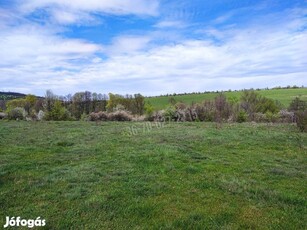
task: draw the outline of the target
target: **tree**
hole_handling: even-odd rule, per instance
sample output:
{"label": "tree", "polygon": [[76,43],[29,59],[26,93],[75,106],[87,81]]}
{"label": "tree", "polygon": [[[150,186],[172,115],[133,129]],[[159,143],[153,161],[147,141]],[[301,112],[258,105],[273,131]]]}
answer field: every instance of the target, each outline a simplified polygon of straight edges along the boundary
{"label": "tree", "polygon": [[244,91],[241,97],[241,106],[244,110],[244,111],[248,113],[250,118],[254,118],[255,113],[262,113],[264,114],[268,112],[274,114],[278,112],[280,108],[280,104],[273,100],[262,96],[258,93],[252,90],[253,91]]}
{"label": "tree", "polygon": [[214,104],[215,102],[215,115],[216,123],[217,121],[220,125],[222,123],[223,119],[228,119],[228,118],[230,115],[230,105],[228,103],[224,94],[220,93],[215,99]]}
{"label": "tree", "polygon": [[0,112],[7,110],[6,109],[6,102],[4,100],[0,100]]}
{"label": "tree", "polygon": [[78,92],[74,94],[72,101],[72,112],[73,116],[77,119],[80,119],[82,114],[84,113],[85,109],[85,105],[84,101],[85,95],[84,97],[84,92]]}
{"label": "tree", "polygon": [[6,107],[7,105],[7,110],[9,111],[13,109],[18,107],[21,108],[25,108],[26,104],[26,100],[23,98],[18,98],[20,99],[15,99],[8,101]]}
{"label": "tree", "polygon": [[131,112],[134,112],[136,114],[142,115],[144,112],[145,102],[144,97],[140,94],[135,94],[134,96],[133,105],[134,109],[132,110],[135,110]]}
{"label": "tree", "polygon": [[51,90],[47,90],[45,96],[44,107],[47,112],[51,112],[52,109],[55,102],[57,98],[58,97],[54,94],[53,93]]}
{"label": "tree", "polygon": [[35,95],[28,94],[25,98],[26,103],[24,109],[25,107],[26,112],[29,114],[30,114],[32,109],[34,109],[34,107],[36,103],[37,99]]}
{"label": "tree", "polygon": [[52,109],[51,107],[51,111],[46,113],[45,118],[47,120],[61,121],[68,120],[70,119],[70,115],[64,106],[63,106],[61,101],[60,100],[56,100],[54,103]]}
{"label": "tree", "polygon": [[289,110],[292,111],[305,111],[303,110],[307,109],[307,105],[306,101],[301,100],[299,97],[297,97],[290,103]]}
{"label": "tree", "polygon": [[88,114],[93,111],[91,109],[92,97],[92,93],[88,91],[85,91],[84,94],[84,99],[83,97],[84,105],[84,113],[86,114]]}
{"label": "tree", "polygon": [[109,99],[107,103],[106,107],[109,112],[111,112],[116,108],[118,104],[121,104],[126,108],[127,105],[124,105],[125,103],[123,96],[116,94],[109,93]]}

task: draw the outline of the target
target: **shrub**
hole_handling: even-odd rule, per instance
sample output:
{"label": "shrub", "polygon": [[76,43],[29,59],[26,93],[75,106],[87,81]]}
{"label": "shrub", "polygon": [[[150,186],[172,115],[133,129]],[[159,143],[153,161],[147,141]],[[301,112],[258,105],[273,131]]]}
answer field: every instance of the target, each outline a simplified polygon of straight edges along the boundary
{"label": "shrub", "polygon": [[121,104],[117,104],[113,109],[113,111],[121,111],[125,110],[125,106]]}
{"label": "shrub", "polygon": [[71,116],[67,109],[62,105],[61,101],[57,100],[54,104],[50,112],[47,112],[45,115],[45,119],[47,120],[62,121],[71,120]]}
{"label": "shrub", "polygon": [[145,106],[145,113],[146,117],[145,119],[149,121],[153,121],[154,119],[153,115],[154,113],[154,108],[150,103],[146,103]]}
{"label": "shrub", "polygon": [[89,115],[88,115],[84,113],[83,113],[80,118],[81,121],[89,121]]}
{"label": "shrub", "polygon": [[219,122],[221,122],[224,120],[228,120],[229,117],[231,112],[231,107],[229,103],[227,102],[226,97],[224,94],[221,94],[217,96],[214,101],[215,107],[215,120]]}
{"label": "shrub", "polygon": [[188,108],[181,109],[177,109],[176,113],[177,119],[177,121],[185,122],[189,122],[194,121],[197,119],[197,115],[195,111],[192,107],[186,107]]}
{"label": "shrub", "polygon": [[17,107],[15,108],[10,110],[8,114],[8,118],[11,120],[22,120],[26,117],[26,113],[24,108]]}
{"label": "shrub", "polygon": [[98,120],[101,121],[107,121],[109,118],[107,113],[102,111],[100,111],[96,114],[98,115]]}
{"label": "shrub", "polygon": [[0,112],[0,119],[5,119],[7,116],[7,114]]}
{"label": "shrub", "polygon": [[139,115],[135,116],[131,119],[133,120],[131,121],[138,122],[148,121],[146,116],[145,115],[137,116]]}
{"label": "shrub", "polygon": [[110,113],[108,117],[110,121],[131,121],[132,119],[132,117],[128,112],[124,111],[115,111],[117,112]]}
{"label": "shrub", "polygon": [[40,110],[37,115],[37,119],[40,121],[44,119],[45,113],[41,110]]}
{"label": "shrub", "polygon": [[295,114],[296,118],[296,122],[297,126],[301,132],[306,132],[307,130],[307,109],[303,111],[297,111]]}
{"label": "shrub", "polygon": [[261,113],[256,113],[254,114],[253,115],[253,121],[258,122],[266,122],[267,121],[266,118],[265,114]]}
{"label": "shrub", "polygon": [[279,114],[275,114],[269,111],[268,110],[265,114],[266,121],[269,122],[277,122],[279,119]]}
{"label": "shrub", "polygon": [[89,114],[89,120],[92,121],[98,121],[99,120],[99,116],[98,113],[93,112]]}
{"label": "shrub", "polygon": [[289,109],[291,111],[304,111],[307,107],[307,103],[299,98],[300,97],[296,97],[290,104]]}
{"label": "shrub", "polygon": [[246,122],[248,117],[248,115],[245,111],[241,110],[238,115],[237,120],[237,122],[242,123],[242,122]]}
{"label": "shrub", "polygon": [[153,120],[158,122],[162,122],[165,121],[164,115],[162,114],[164,114],[164,110],[162,110],[154,112],[153,116]]}
{"label": "shrub", "polygon": [[215,106],[214,102],[210,101],[205,101],[201,104],[197,104],[193,106],[192,111],[192,120],[203,121],[214,121],[215,117]]}
{"label": "shrub", "polygon": [[290,112],[286,110],[280,110],[279,115],[281,123],[282,122],[289,123],[293,123],[295,120],[295,116],[294,112]]}
{"label": "shrub", "polygon": [[181,102],[179,104],[178,102],[175,106],[175,107],[178,111],[179,108],[179,110],[183,110],[187,108],[187,105]]}
{"label": "shrub", "polygon": [[267,112],[276,113],[279,111],[281,104],[278,102],[260,95],[260,94],[254,91],[244,91],[241,97],[241,108],[245,110],[248,114],[251,120],[252,120],[256,119],[254,117],[255,113],[260,113],[264,114]]}
{"label": "shrub", "polygon": [[[208,108],[206,105],[207,102],[203,103],[205,104],[195,104],[190,110],[194,112],[196,117],[194,118],[195,117],[190,118],[194,121],[194,120],[203,121],[208,120],[209,117],[209,120],[211,116],[210,113],[211,110],[210,105]],[[212,112],[211,114],[213,114]]]}
{"label": "shrub", "polygon": [[163,115],[164,119],[170,121],[177,121],[178,117],[178,114],[176,112],[176,108],[173,106],[169,106],[164,110]]}

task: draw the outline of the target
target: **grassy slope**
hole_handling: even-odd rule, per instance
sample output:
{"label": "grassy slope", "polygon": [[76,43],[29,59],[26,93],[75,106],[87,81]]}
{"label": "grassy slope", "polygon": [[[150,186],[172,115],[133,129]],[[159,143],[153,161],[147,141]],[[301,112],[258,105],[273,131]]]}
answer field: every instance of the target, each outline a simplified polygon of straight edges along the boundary
{"label": "grassy slope", "polygon": [[22,98],[26,96],[25,94],[10,92],[0,92],[0,100],[10,100],[18,98]]}
{"label": "grassy slope", "polygon": [[[221,129],[215,129],[214,124],[208,123],[179,123],[167,124],[163,127],[150,129],[143,123],[104,123],[100,124],[81,122],[8,122],[0,121],[0,227],[7,216],[20,216],[24,218],[34,218],[38,216],[45,218],[49,229],[129,229],[133,228],[150,229],[219,229],[223,228],[262,229],[306,229],[306,198],[307,194],[306,179],[307,151],[306,153],[307,134],[298,133],[293,125],[280,125],[268,126],[264,124],[227,124]],[[135,136],[126,135],[132,124]]]}
{"label": "grassy slope", "polygon": [[[293,99],[297,96],[301,96],[301,98],[307,101],[307,90],[306,88],[304,89],[301,88],[297,89],[282,89],[264,90],[256,91],[258,92],[262,95],[275,100],[279,100],[283,105],[287,107]],[[216,93],[207,93],[203,94],[196,94],[177,96],[174,97],[177,102],[182,101],[190,104],[193,102],[201,102],[205,100],[210,100],[215,98],[218,94]],[[155,109],[162,109],[166,107],[169,102],[169,97],[164,96],[160,97],[148,98],[145,100],[149,102],[154,106]],[[242,93],[242,91],[238,92],[225,92],[226,97],[235,97],[239,99]]]}

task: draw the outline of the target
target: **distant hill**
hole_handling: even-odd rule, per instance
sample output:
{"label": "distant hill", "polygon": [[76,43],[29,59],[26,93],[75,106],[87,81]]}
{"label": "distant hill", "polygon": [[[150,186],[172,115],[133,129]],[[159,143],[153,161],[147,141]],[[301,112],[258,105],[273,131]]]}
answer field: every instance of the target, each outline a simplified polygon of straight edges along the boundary
{"label": "distant hill", "polygon": [[26,96],[26,94],[19,93],[13,92],[0,92],[0,100],[9,100],[18,98],[22,98]]}
{"label": "distant hill", "polygon": [[[206,92],[204,93],[181,94],[153,97],[147,97],[145,102],[149,102],[155,109],[164,109],[169,103],[170,98],[174,98],[176,102],[181,102],[189,104],[195,103],[199,103],[205,100],[211,100],[215,98],[218,94],[218,92]],[[307,88],[291,88],[289,89],[285,88],[279,89],[266,89],[256,90],[259,94],[266,97],[271,99],[280,101],[284,107],[288,107],[290,103],[295,97],[299,97],[303,100],[307,101]],[[227,98],[233,97],[239,99],[240,99],[241,95],[243,91],[241,90],[239,91],[225,91],[224,93]]]}

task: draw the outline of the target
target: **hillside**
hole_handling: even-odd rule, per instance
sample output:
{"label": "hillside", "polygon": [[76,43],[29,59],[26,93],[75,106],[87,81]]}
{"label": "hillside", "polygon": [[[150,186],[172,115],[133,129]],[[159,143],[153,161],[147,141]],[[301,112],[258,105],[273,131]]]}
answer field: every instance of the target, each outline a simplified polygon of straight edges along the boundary
{"label": "hillside", "polygon": [[9,100],[19,98],[24,97],[27,95],[25,94],[13,92],[0,92],[0,100]]}
{"label": "hillside", "polygon": [[[180,95],[172,96],[174,95],[167,96],[163,96],[146,98],[146,102],[151,103],[155,109],[162,109],[166,107],[169,103],[170,98],[174,98],[178,102],[182,102],[190,104],[194,102],[198,103],[206,100],[210,100],[215,98],[219,94],[215,92],[209,92],[207,93]],[[298,96],[302,99],[307,101],[307,88],[298,88],[294,89],[281,89],[259,90],[256,91],[263,96],[270,98],[274,100],[277,100],[281,102],[283,106],[287,107],[294,98]],[[224,92],[228,99],[230,97],[240,98],[243,91],[233,91],[231,92]]]}

